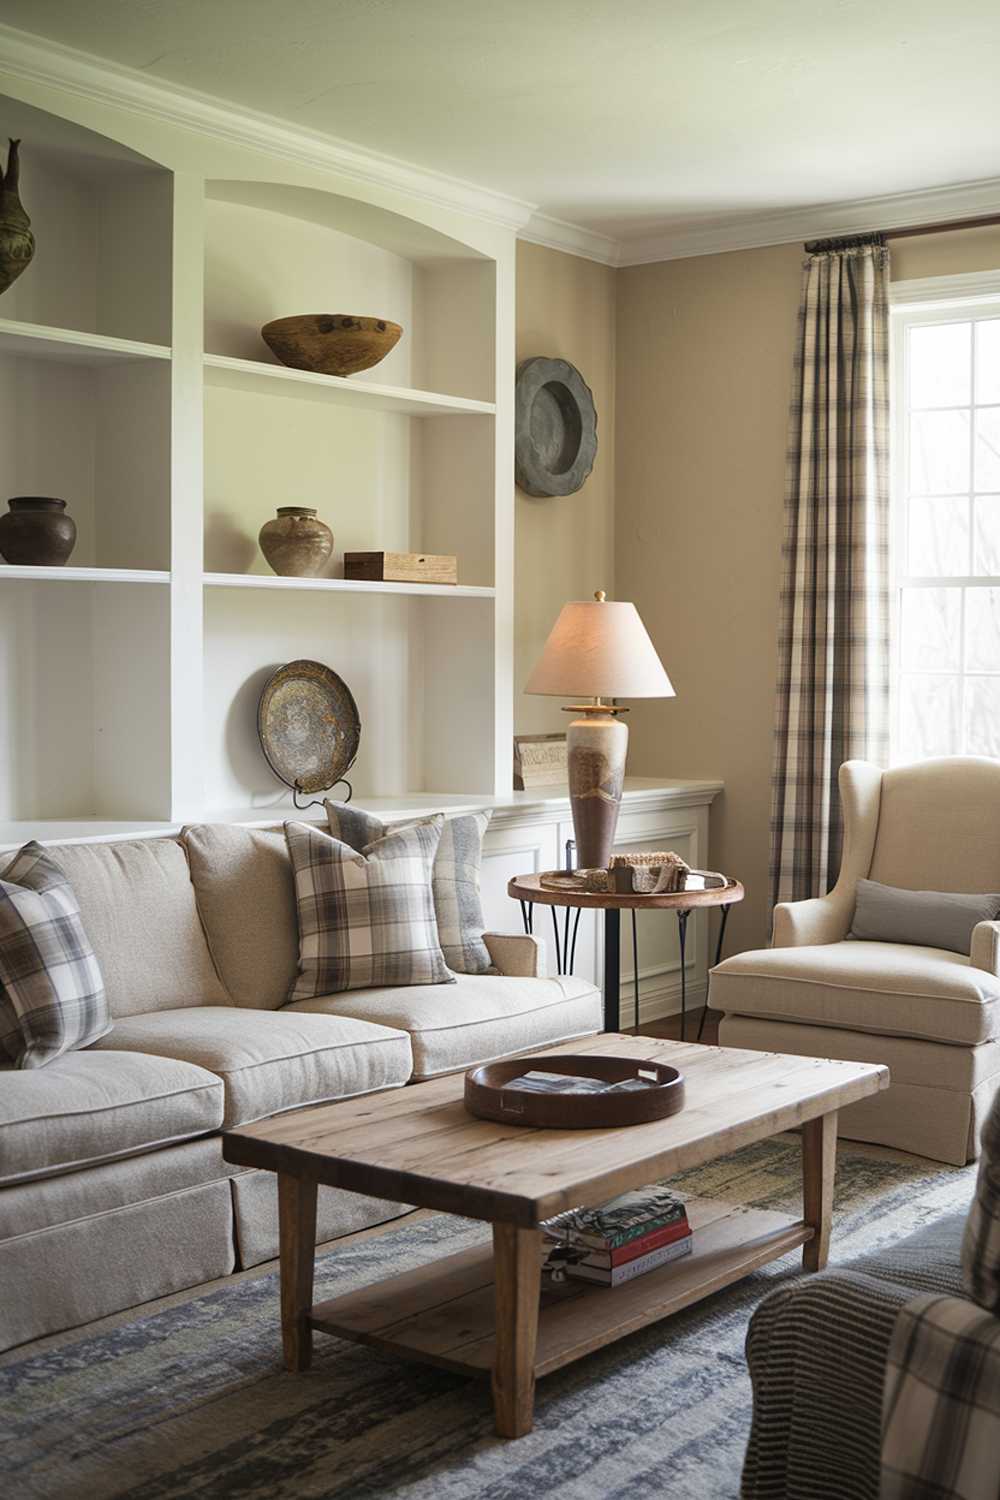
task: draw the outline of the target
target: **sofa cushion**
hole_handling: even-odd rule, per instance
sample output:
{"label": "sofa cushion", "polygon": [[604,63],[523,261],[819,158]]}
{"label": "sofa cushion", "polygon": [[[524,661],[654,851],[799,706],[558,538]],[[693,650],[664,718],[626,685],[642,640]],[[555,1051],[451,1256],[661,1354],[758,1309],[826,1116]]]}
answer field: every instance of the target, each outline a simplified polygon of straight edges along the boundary
{"label": "sofa cushion", "polygon": [[0,1070],[0,1186],[94,1165],[178,1142],[220,1128],[223,1116],[223,1087],[219,1078],[197,1066],[174,1058],[90,1049],[68,1053],[39,1070]]}
{"label": "sofa cushion", "polygon": [[39,1068],[66,1052],[88,1045],[109,1031],[112,1025],[100,970],[85,931],[72,889],[60,867],[36,841],[26,844],[0,874],[0,1046],[20,1068]]}
{"label": "sofa cushion", "polygon": [[320,1012],[332,1016],[346,1016],[408,1031],[412,1043],[414,1079],[425,1079],[524,1051],[599,1032],[603,1021],[600,993],[588,982],[570,977],[534,979],[463,975],[451,986],[382,989],[319,997],[289,1005],[284,1012]]}
{"label": "sofa cushion", "polygon": [[216,967],[235,1005],[275,1010],[285,1003],[298,969],[298,932],[293,872],[283,829],[256,829],[218,824],[204,824],[187,827],[182,833],[199,910]]}
{"label": "sofa cushion", "polygon": [[833,944],[751,951],[728,959],[711,971],[710,1004],[723,1012],[894,1035],[918,1037],[959,1045],[976,1045],[1000,1035],[1000,978],[971,967],[966,957],[939,949],[897,944],[847,940]]}
{"label": "sofa cushion", "polygon": [[224,1127],[246,1123],[289,1109],[404,1085],[411,1076],[411,1047],[406,1033],[343,1016],[316,1016],[209,1006],[133,1017],[122,1022],[97,1046],[180,1059],[218,1075],[225,1085]]}
{"label": "sofa cushion", "polygon": [[215,970],[199,918],[184,849],[177,840],[156,838],[121,842],[54,845],[48,850],[68,877],[79,905],[83,923],[101,969],[112,1017],[191,1006],[228,1004],[229,998]]}

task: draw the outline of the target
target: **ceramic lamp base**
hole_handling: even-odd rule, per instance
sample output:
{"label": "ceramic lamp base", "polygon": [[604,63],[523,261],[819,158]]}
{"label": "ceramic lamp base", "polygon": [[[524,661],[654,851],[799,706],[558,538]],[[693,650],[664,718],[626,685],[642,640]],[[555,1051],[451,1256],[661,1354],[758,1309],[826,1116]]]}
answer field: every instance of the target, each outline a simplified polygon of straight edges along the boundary
{"label": "ceramic lamp base", "polygon": [[570,722],[567,733],[567,750],[570,796],[576,844],[576,867],[582,869],[607,868],[612,852],[622,793],[628,742],[627,726],[614,715],[604,712],[592,712]]}

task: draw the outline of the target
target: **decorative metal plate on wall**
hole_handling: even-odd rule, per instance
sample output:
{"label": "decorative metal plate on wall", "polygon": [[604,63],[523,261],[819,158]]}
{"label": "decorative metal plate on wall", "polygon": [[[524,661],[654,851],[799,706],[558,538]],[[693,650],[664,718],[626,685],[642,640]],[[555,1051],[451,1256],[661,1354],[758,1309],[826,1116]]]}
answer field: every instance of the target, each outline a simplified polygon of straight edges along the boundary
{"label": "decorative metal plate on wall", "polygon": [[515,464],[517,485],[533,496],[567,495],[579,490],[591,472],[597,450],[597,417],[592,393],[578,370],[566,361],[538,356],[525,361],[518,366],[515,394]]}
{"label": "decorative metal plate on wall", "polygon": [[318,662],[302,659],[279,668],[265,684],[258,706],[258,732],[264,756],[277,778],[298,792],[315,793],[327,790],[343,779],[355,759],[359,748],[361,723],[357,705],[348,687],[332,669]]}

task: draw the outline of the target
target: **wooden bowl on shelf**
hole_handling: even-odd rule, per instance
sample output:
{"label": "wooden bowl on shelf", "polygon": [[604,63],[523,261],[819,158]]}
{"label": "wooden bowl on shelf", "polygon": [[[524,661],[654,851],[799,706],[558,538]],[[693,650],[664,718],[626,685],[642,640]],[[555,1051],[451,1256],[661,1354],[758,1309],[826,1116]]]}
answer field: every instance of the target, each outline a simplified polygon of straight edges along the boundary
{"label": "wooden bowl on shelf", "polygon": [[[539,1128],[572,1129],[607,1129],[642,1124],[672,1116],[684,1107],[684,1077],[676,1068],[653,1061],[605,1056],[564,1054],[557,1056],[522,1057],[484,1065],[465,1073],[464,1104],[469,1113],[495,1122]],[[646,1089],[616,1093],[546,1093],[512,1087],[514,1080],[533,1070],[597,1079],[610,1085],[638,1077],[639,1070],[656,1075],[656,1082]]]}
{"label": "wooden bowl on shelf", "polygon": [[279,360],[290,368],[343,377],[372,367],[380,362],[395,346],[403,332],[401,325],[382,319],[341,314],[312,314],[287,317],[271,321],[261,328],[262,337]]}

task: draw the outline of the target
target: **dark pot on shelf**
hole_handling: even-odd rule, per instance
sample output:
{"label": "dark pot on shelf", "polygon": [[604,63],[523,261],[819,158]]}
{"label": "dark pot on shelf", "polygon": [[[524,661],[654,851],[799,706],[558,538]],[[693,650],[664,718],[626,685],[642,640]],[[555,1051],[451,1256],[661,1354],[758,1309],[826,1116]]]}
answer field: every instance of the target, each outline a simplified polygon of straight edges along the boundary
{"label": "dark pot on shelf", "polygon": [[8,513],[0,516],[0,554],[7,563],[16,565],[61,566],[67,562],[76,542],[77,528],[73,519],[65,513],[66,501],[56,498],[31,496],[10,498]]}
{"label": "dark pot on shelf", "polygon": [[30,220],[21,203],[19,192],[19,140],[10,139],[6,171],[0,171],[0,294],[7,290],[29,265],[35,252],[35,241],[30,226]]}
{"label": "dark pot on shelf", "polygon": [[276,518],[265,523],[259,534],[259,544],[266,560],[274,572],[280,576],[301,577],[316,577],[322,574],[333,550],[334,538],[331,529],[318,518],[315,509],[302,506],[278,507]]}

